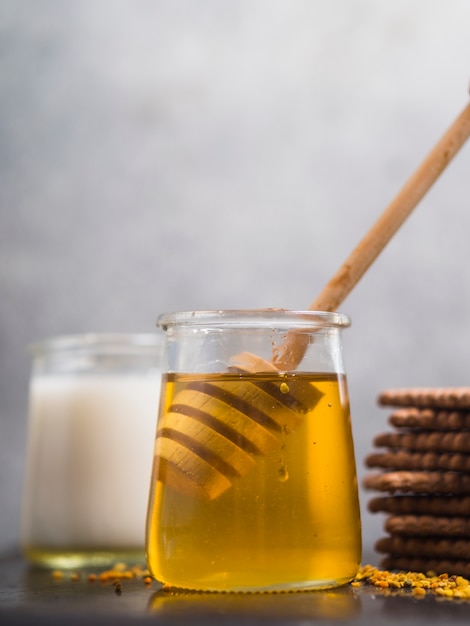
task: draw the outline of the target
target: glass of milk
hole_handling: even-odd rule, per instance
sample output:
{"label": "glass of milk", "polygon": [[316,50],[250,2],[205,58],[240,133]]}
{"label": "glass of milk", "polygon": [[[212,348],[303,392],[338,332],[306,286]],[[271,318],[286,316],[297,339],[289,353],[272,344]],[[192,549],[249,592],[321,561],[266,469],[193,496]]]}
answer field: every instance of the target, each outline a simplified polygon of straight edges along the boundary
{"label": "glass of milk", "polygon": [[27,446],[21,519],[21,545],[24,555],[32,564],[56,568],[108,565],[118,561],[144,563],[145,522],[153,455],[156,423],[160,394],[163,336],[156,334],[88,334],[56,337],[31,346],[32,363]]}

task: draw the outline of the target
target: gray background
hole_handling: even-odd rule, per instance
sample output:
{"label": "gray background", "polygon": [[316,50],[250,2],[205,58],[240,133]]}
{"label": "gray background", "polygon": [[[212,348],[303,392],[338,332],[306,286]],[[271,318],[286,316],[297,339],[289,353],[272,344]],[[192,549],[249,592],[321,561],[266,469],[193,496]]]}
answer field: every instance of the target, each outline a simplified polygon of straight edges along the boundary
{"label": "gray background", "polygon": [[[391,2],[372,0],[138,0],[86,1],[1,0],[0,15],[0,551],[16,547],[27,416],[28,343],[56,334],[85,331],[153,331],[157,315],[165,310],[268,307],[306,308],[467,102],[470,73],[469,0],[395,0]],[[377,393],[386,387],[470,384],[470,265],[469,234],[470,145],[464,148],[340,309],[354,322],[344,336],[359,476],[364,475],[363,458],[371,449],[373,436],[386,428],[387,412],[376,406]],[[369,495],[361,490],[366,560],[377,558],[370,550],[383,522],[365,511]]]}

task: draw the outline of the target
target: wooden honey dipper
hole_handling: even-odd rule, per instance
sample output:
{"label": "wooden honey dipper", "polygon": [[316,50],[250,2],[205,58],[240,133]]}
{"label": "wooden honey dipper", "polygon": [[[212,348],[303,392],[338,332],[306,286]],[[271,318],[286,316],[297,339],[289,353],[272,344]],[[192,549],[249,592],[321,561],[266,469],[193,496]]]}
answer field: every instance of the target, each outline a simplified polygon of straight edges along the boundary
{"label": "wooden honey dipper", "polygon": [[[196,381],[187,385],[176,396],[168,411],[159,420],[155,450],[158,461],[159,473],[158,478],[180,492],[208,500],[214,499],[230,488],[234,481],[248,473],[255,465],[257,456],[266,455],[279,444],[281,431],[292,429],[303,419],[303,415],[319,401],[321,394],[312,384],[302,383],[293,390],[283,394],[275,384],[268,388],[262,383],[244,382],[234,391],[233,383]],[[470,136],[470,102],[456,119],[369,231],[308,308],[312,311],[335,311]],[[274,350],[272,363],[247,352],[233,358],[232,371],[243,373],[276,372],[280,373],[294,370],[301,361],[306,350],[308,337],[292,330],[278,350]]]}

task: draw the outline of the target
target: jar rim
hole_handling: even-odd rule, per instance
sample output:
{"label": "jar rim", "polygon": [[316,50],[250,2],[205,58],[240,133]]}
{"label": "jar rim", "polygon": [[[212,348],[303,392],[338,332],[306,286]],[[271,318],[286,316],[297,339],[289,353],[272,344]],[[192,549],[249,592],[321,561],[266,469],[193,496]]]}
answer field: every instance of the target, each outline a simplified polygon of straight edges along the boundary
{"label": "jar rim", "polygon": [[86,349],[111,349],[156,348],[160,349],[163,345],[164,338],[163,334],[158,332],[150,333],[117,332],[113,333],[99,332],[87,332],[85,333],[66,334],[53,336],[34,342],[29,345],[29,350],[33,355],[51,351],[77,350]]}
{"label": "jar rim", "polygon": [[237,328],[275,327],[288,328],[307,328],[336,327],[345,328],[350,326],[351,322],[349,317],[342,313],[338,312],[268,308],[269,309],[244,309],[210,310],[171,312],[161,314],[157,319],[156,326],[166,331],[169,327],[184,326],[198,328],[202,327]]}

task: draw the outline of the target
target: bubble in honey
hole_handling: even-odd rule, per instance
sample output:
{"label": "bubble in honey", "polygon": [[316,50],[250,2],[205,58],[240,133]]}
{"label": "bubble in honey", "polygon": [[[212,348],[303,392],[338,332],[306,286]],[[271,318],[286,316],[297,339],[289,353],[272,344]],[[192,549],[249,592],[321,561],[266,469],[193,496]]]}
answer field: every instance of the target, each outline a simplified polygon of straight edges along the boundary
{"label": "bubble in honey", "polygon": [[280,385],[280,391],[282,394],[286,394],[289,393],[289,387],[286,382],[282,382]]}
{"label": "bubble in honey", "polygon": [[280,481],[282,482],[286,482],[289,478],[289,474],[286,466],[284,465],[282,465],[278,470],[278,476]]}

